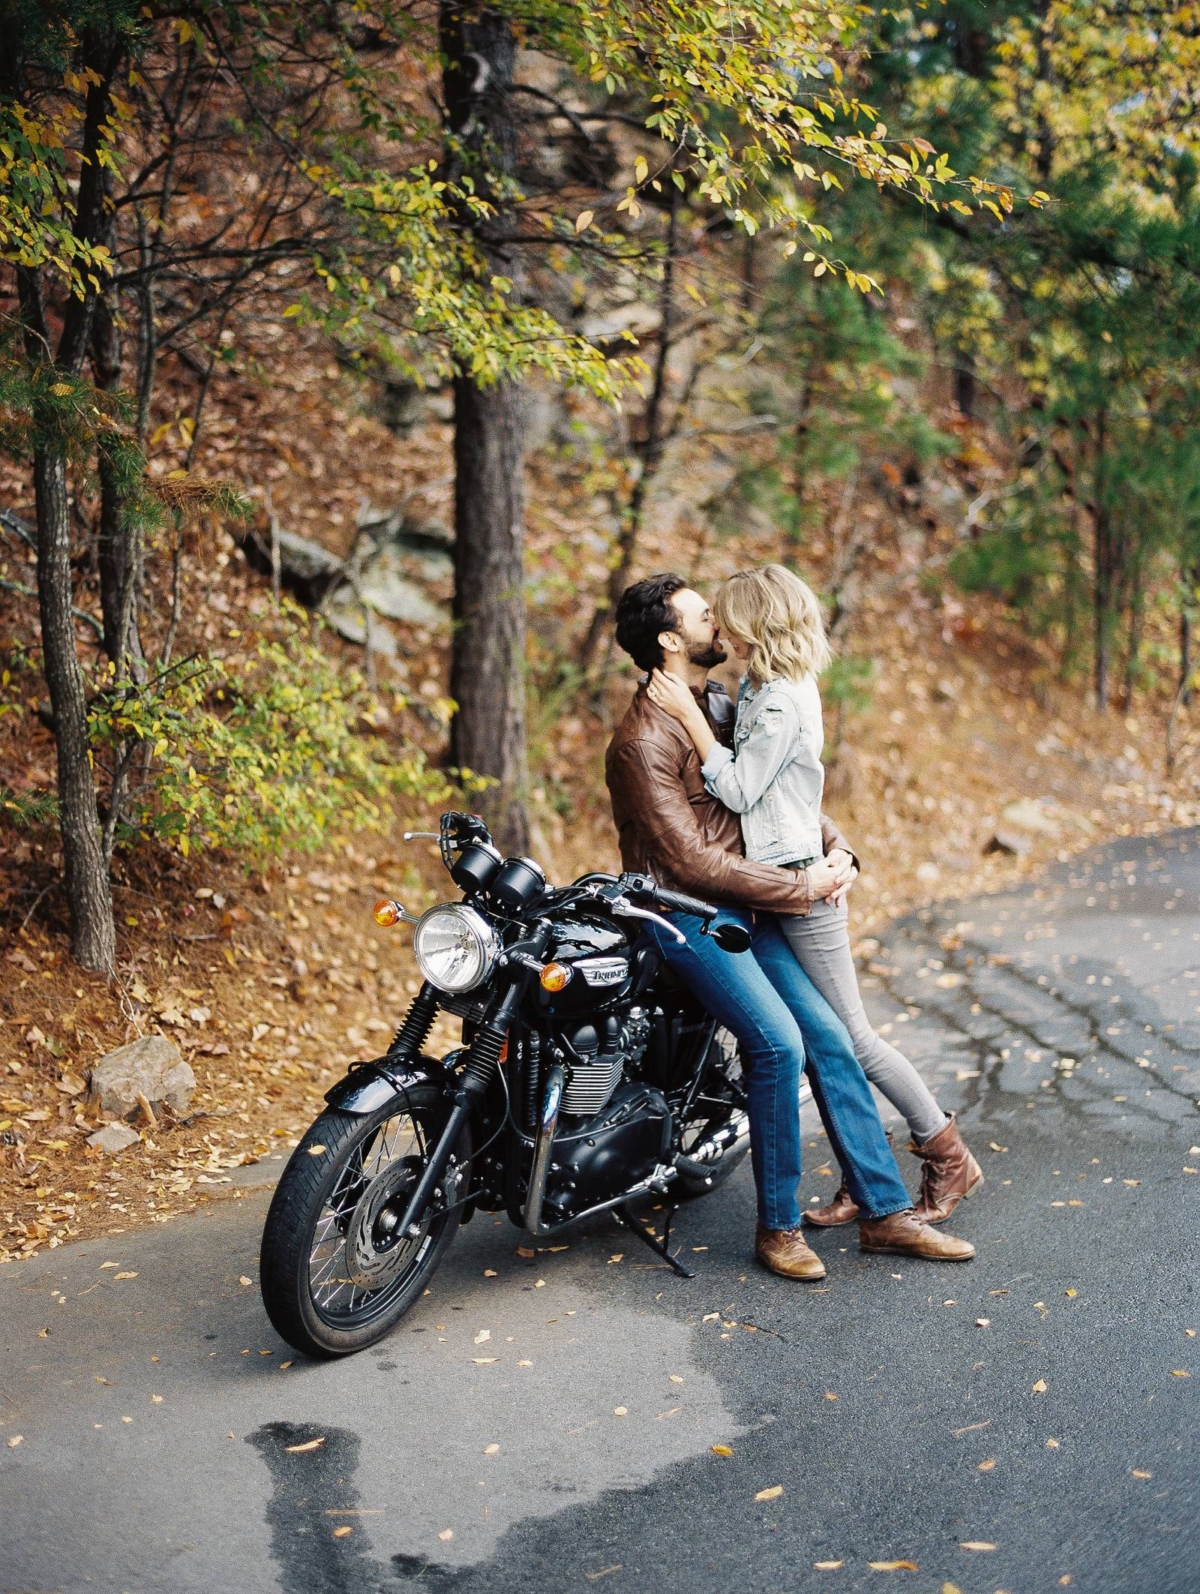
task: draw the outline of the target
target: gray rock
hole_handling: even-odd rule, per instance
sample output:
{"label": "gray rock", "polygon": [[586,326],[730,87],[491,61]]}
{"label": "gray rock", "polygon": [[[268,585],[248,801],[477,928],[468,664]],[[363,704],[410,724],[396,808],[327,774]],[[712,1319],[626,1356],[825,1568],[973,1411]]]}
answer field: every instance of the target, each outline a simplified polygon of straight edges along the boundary
{"label": "gray rock", "polygon": [[126,1118],[138,1110],[138,1095],[144,1096],[156,1111],[165,1104],[175,1116],[185,1115],[195,1089],[195,1075],[174,1043],[162,1035],[151,1035],[137,1040],[106,1055],[91,1069],[90,1096],[107,1112]]}
{"label": "gray rock", "polygon": [[1015,856],[1023,856],[1032,850],[1034,840],[1028,833],[1014,829],[997,829],[983,849],[985,854],[1000,852]]}
{"label": "gray rock", "polygon": [[114,1122],[105,1125],[87,1138],[87,1145],[110,1154],[115,1155],[140,1141],[138,1133],[123,1123]]}

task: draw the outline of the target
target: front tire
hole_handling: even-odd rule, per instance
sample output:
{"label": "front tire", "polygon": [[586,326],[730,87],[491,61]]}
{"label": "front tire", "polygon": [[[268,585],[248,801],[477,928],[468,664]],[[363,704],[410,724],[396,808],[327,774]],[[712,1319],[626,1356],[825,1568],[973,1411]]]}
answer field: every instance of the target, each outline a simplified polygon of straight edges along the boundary
{"label": "front tire", "polygon": [[469,1186],[470,1138],[465,1129],[434,1202],[418,1220],[419,1234],[407,1239],[396,1232],[403,1207],[444,1126],[447,1109],[443,1095],[434,1085],[419,1085],[368,1116],[327,1109],[315,1120],[291,1156],[271,1202],[261,1243],[260,1276],[264,1304],[273,1326],[291,1346],[317,1358],[331,1358],[358,1352],[383,1338],[419,1299],[460,1224],[462,1208],[454,1204]]}

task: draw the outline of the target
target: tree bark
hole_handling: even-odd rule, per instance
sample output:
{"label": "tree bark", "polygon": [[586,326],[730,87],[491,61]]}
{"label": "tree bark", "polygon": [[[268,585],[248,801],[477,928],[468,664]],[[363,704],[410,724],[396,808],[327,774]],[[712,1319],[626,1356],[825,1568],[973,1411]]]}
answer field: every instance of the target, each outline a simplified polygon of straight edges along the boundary
{"label": "tree bark", "polygon": [[530,844],[526,807],[525,662],[523,423],[521,388],[506,383],[482,390],[465,377],[455,381],[455,462],[456,472],[454,640],[449,690],[458,707],[451,725],[451,761],[456,767],[492,777],[497,784],[483,794],[481,806],[499,846],[511,852],[526,852]]}
{"label": "tree bark", "polygon": [[1179,638],[1180,672],[1178,690],[1180,704],[1185,707],[1190,706],[1193,694],[1191,683],[1193,668],[1193,614],[1198,586],[1200,586],[1200,567],[1184,563],[1181,573],[1182,596],[1180,605]]}
{"label": "tree bark", "polygon": [[[484,388],[462,374],[455,379],[455,589],[450,691],[457,705],[451,725],[450,756],[453,765],[495,781],[480,803],[500,847],[520,853],[529,848],[525,711],[524,493],[523,470],[525,416],[520,387],[506,381]],[[469,173],[478,191],[498,207],[496,216],[482,222],[464,216],[492,271],[512,279],[514,298],[520,293],[520,272],[497,238],[506,223],[502,184],[516,174],[517,130],[512,91],[516,44],[511,18],[494,11],[473,9],[443,0],[439,12],[446,122],[452,141],[446,165],[454,174]]]}
{"label": "tree bark", "polygon": [[[89,746],[85,684],[77,655],[70,555],[70,503],[63,419],[46,399],[35,407],[33,460],[37,529],[37,566],[43,669],[50,697],[56,746],[59,817],[73,956],[80,965],[95,972],[113,973],[116,953],[115,925]],[[104,169],[100,158],[111,107],[110,86],[123,49],[119,36],[102,32],[85,36],[82,63],[95,72],[86,94],[80,179],[73,224],[76,236],[89,243],[102,242],[108,230]],[[66,376],[77,378],[91,341],[97,296],[93,288],[68,301],[57,348],[52,355],[39,274],[23,266],[16,271],[25,358],[31,368],[51,364]]]}
{"label": "tree bark", "polygon": [[103,854],[98,808],[88,744],[86,694],[76,651],[71,582],[69,502],[65,459],[61,447],[52,442],[39,444],[35,452],[34,475],[38,530],[37,571],[44,671],[53,710],[57,759],[57,780],[66,890],[72,927],[72,955],[86,969],[108,974],[114,971],[116,947],[111,895]]}

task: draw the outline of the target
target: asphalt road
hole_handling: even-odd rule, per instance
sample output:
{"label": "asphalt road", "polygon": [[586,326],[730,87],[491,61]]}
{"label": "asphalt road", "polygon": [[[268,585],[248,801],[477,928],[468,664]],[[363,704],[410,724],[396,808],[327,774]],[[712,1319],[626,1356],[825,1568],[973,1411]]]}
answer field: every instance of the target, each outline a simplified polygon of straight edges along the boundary
{"label": "asphalt road", "polygon": [[[863,1257],[845,1228],[816,1241],[831,1269],[824,1286],[793,1286],[753,1267],[750,1173],[679,1215],[675,1232],[698,1277],[679,1281],[607,1221],[558,1250],[519,1259],[515,1229],[481,1215],[458,1237],[426,1302],[376,1351],[337,1365],[306,1364],[273,1336],[252,1283],[266,1190],[155,1230],[62,1248],[0,1272],[0,1441],[0,1499],[0,1590],[53,1591],[505,1594],[601,1588],[614,1594],[843,1594],[864,1589],[973,1594],[1189,1594],[1200,1587],[1197,1393],[1200,1389],[1196,1249],[1200,1148],[1200,832],[1098,850],[1023,893],[955,905],[896,926],[880,951],[870,1005],[958,1111],[988,1182],[952,1225],[979,1248],[967,1267]],[[834,1184],[813,1119],[803,1196],[825,1198]]]}

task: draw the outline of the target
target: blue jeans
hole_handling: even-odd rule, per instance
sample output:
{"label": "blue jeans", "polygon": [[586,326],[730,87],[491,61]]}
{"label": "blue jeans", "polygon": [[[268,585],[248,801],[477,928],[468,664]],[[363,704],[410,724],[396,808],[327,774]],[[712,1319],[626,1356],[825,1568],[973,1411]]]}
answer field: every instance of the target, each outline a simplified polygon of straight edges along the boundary
{"label": "blue jeans", "polygon": [[851,1195],[867,1218],[880,1218],[911,1207],[867,1081],[843,1024],[800,967],[774,917],[723,908],[716,922],[738,922],[752,933],[752,948],[741,954],[726,953],[701,931],[701,920],[674,914],[671,921],[687,939],[683,946],[653,924],[647,930],[667,964],[715,1018],[738,1039],[746,1078],[759,1220],[769,1229],[793,1229],[801,1222],[797,1188],[802,1168],[798,1089],[807,1062],[814,1098]]}

